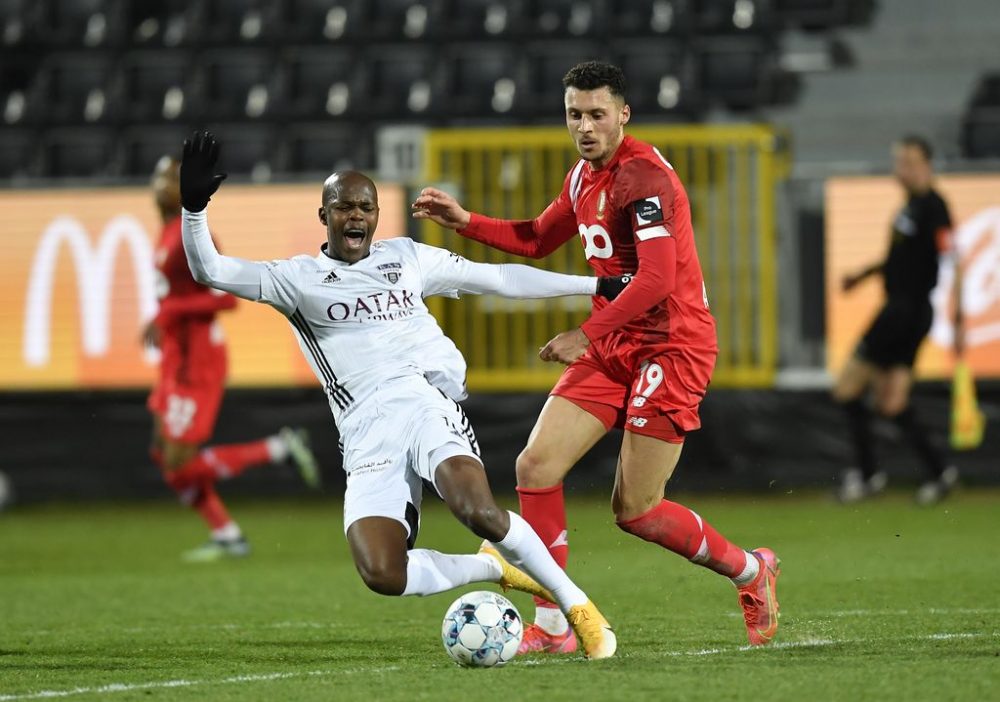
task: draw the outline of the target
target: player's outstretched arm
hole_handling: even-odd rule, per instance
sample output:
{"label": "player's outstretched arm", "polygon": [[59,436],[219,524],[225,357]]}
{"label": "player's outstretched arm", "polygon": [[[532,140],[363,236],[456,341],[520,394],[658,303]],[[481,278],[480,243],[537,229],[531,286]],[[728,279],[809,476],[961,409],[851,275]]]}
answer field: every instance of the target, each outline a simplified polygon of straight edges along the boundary
{"label": "player's outstretched arm", "polygon": [[533,258],[544,258],[578,233],[572,208],[567,198],[560,196],[543,213],[533,220],[508,220],[492,218],[465,210],[452,195],[435,188],[424,188],[411,206],[413,217],[417,219],[428,219],[444,227],[458,231],[461,235],[511,254]]}
{"label": "player's outstretched arm", "polygon": [[185,252],[192,275],[197,282],[248,300],[257,301],[261,299],[261,278],[264,268],[262,264],[219,254],[209,230],[205,210],[211,197],[218,189],[227,174],[216,172],[220,148],[211,132],[195,132],[190,139],[185,140],[180,171],[180,185],[182,205],[182,238]]}

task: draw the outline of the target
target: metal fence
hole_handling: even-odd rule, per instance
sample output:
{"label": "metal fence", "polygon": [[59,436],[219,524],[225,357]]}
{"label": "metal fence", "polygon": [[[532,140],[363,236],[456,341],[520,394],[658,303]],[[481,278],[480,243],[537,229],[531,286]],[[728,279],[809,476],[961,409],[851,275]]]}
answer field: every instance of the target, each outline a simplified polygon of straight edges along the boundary
{"label": "metal fence", "polygon": [[[787,158],[776,132],[769,126],[636,126],[628,133],[657,147],[672,164],[688,191],[697,245],[711,305],[718,324],[720,353],[713,381],[719,386],[762,387],[772,383],[777,361],[777,319],[775,231],[775,195],[779,181],[785,177]],[[425,180],[455,193],[466,208],[492,216],[515,219],[534,218],[560,192],[566,173],[579,157],[564,128],[434,130],[425,135]],[[552,336],[580,324],[587,316],[590,302],[587,298],[523,301],[471,296],[460,302],[433,299],[432,310],[469,361],[469,387],[481,391],[550,389],[562,368],[540,362],[536,353]],[[425,242],[445,247],[479,262],[525,261],[463,238],[428,222],[422,232]],[[566,273],[590,273],[581,247],[572,241],[545,259],[526,263]]]}

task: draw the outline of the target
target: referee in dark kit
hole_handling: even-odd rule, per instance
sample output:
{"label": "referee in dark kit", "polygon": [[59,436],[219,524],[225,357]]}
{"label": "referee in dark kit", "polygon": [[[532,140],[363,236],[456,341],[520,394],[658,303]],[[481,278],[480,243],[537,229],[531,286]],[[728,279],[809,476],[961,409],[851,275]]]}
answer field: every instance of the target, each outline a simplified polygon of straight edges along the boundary
{"label": "referee in dark kit", "polygon": [[[888,476],[878,469],[874,454],[870,412],[866,400],[869,389],[873,391],[875,410],[895,423],[925,465],[927,478],[916,494],[920,504],[934,504],[946,496],[958,479],[957,467],[947,465],[944,453],[930,438],[926,429],[921,426],[910,403],[914,361],[919,347],[931,327],[933,313],[929,295],[937,283],[939,258],[952,252],[952,220],[946,203],[933,186],[932,148],[924,138],[907,135],[893,145],[894,175],[907,194],[907,202],[892,221],[891,239],[885,260],[843,279],[843,290],[848,291],[873,274],[882,274],[886,301],[837,379],[832,395],[847,414],[857,465],[845,471],[838,493],[839,500],[850,504],[883,491]],[[960,294],[955,295],[956,324],[955,329],[956,347],[961,343]],[[956,293],[961,289],[956,260]]]}

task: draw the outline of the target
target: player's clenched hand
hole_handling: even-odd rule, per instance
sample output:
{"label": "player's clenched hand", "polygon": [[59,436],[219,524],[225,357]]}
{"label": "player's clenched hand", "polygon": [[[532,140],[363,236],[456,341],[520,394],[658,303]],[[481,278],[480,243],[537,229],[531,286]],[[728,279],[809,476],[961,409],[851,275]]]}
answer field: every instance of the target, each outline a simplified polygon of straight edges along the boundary
{"label": "player's clenched hand", "polygon": [[424,188],[411,206],[412,216],[416,219],[429,219],[444,227],[457,230],[463,229],[469,225],[471,214],[463,208],[454,197],[443,191],[429,187]]}
{"label": "player's clenched hand", "polygon": [[624,274],[619,276],[603,276],[599,277],[596,289],[596,293],[600,296],[612,301],[620,295],[631,281],[634,275],[630,274]]}
{"label": "player's clenched hand", "polygon": [[220,148],[211,132],[204,132],[195,132],[190,139],[185,140],[180,170],[180,186],[182,206],[190,212],[199,212],[206,207],[211,197],[217,190],[228,174],[216,173],[216,169]]}
{"label": "player's clenched hand", "polygon": [[547,343],[539,352],[539,356],[543,361],[558,362],[568,365],[582,357],[591,343],[581,329],[576,329],[561,333]]}

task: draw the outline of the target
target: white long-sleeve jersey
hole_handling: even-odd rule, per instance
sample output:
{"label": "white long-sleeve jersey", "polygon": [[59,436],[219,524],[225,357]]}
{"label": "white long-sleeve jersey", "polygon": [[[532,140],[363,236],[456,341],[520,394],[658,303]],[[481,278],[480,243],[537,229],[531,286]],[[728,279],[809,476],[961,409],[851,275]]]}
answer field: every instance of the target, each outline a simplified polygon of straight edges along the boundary
{"label": "white long-sleeve jersey", "polygon": [[197,282],[275,307],[289,319],[302,352],[324,388],[336,423],[360,406],[381,385],[393,379],[416,374],[423,376],[457,402],[465,398],[466,363],[454,343],[444,334],[423,300],[432,295],[456,297],[461,293],[496,294],[517,299],[596,294],[596,277],[557,274],[517,264],[477,264],[446,250],[399,238],[373,243],[369,256],[352,264],[331,258],[324,252],[268,262],[255,262],[219,254],[210,236],[205,212],[194,213],[183,211],[182,236],[189,265]]}

